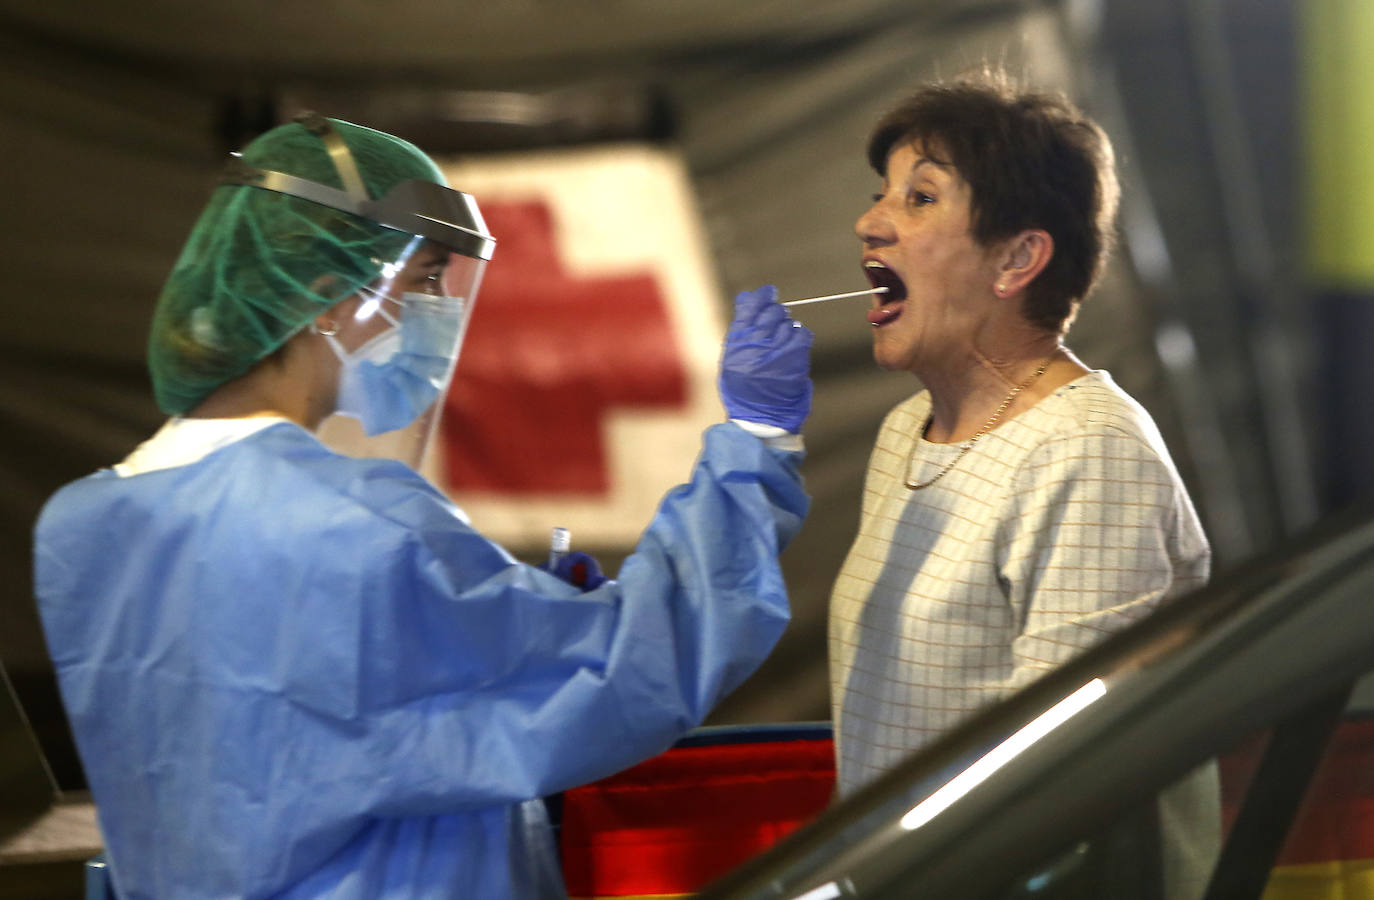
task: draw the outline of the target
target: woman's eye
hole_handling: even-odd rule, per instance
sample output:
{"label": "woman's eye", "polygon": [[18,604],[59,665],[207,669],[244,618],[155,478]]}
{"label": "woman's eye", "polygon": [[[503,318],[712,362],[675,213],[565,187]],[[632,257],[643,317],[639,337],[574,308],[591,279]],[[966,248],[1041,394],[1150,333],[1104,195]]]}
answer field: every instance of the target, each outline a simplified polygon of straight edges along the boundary
{"label": "woman's eye", "polygon": [[934,198],[925,192],[912,190],[908,196],[908,202],[914,205],[925,205],[935,202]]}
{"label": "woman's eye", "polygon": [[876,204],[882,201],[884,194],[880,192],[871,195],[871,201]]}

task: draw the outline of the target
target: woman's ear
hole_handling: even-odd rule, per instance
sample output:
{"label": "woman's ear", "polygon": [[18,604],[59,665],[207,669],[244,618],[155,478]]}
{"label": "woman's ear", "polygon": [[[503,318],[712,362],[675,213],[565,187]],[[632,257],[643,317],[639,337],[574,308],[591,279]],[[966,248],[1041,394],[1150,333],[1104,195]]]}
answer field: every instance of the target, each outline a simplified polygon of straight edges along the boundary
{"label": "woman's ear", "polygon": [[339,322],[334,310],[334,308],[317,316],[312,323],[312,330],[318,334],[331,336],[337,334],[339,326]]}
{"label": "woman's ear", "polygon": [[356,293],[339,301],[316,316],[312,323],[314,330],[323,334],[333,334],[357,312],[362,302],[362,298]]}
{"label": "woman's ear", "polygon": [[1052,257],[1054,250],[1053,238],[1044,229],[1028,229],[1016,235],[1004,244],[1001,263],[997,276],[995,291],[999,297],[1014,296],[1024,291],[1046,266]]}

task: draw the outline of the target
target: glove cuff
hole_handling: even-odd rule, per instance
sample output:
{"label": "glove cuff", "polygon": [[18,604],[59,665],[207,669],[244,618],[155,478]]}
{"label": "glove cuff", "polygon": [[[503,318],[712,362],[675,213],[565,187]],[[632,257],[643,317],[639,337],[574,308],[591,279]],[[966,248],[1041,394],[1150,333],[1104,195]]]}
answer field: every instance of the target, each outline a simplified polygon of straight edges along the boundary
{"label": "glove cuff", "polygon": [[732,417],[729,421],[765,443],[770,448],[787,451],[799,451],[804,450],[803,440],[800,434],[789,432],[779,426],[749,421]]}

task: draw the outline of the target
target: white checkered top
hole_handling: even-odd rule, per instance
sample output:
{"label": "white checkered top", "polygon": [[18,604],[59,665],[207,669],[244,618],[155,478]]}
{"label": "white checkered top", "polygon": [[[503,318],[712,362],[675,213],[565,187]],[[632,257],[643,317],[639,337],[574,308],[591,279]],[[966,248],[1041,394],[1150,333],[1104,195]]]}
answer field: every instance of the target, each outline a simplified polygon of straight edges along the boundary
{"label": "white checkered top", "polygon": [[[928,480],[959,453],[959,444],[932,444],[919,437],[930,409],[929,393],[921,392],[894,408],[881,427],[868,469],[859,531],[832,591],[829,624],[830,671],[840,793],[851,792],[970,715],[1150,612],[1162,599],[1203,585],[1209,573],[1210,551],[1200,523],[1155,425],[1143,408],[1121,390],[1106,372],[1096,371],[1076,379],[987,434],[941,479],[921,491],[905,488],[903,479]],[[914,439],[916,460],[906,472]]]}

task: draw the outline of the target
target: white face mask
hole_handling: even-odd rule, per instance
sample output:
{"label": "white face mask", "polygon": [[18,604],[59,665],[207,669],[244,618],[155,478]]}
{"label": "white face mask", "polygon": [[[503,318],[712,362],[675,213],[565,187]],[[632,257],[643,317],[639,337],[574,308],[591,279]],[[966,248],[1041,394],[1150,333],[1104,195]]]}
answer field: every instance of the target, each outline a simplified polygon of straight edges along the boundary
{"label": "white face mask", "polygon": [[467,320],[468,302],[463,298],[407,293],[401,297],[402,314],[399,322],[380,308],[376,311],[394,325],[349,354],[333,335],[324,335],[341,364],[336,412],[358,419],[369,437],[409,426],[440,397],[459,354]]}

